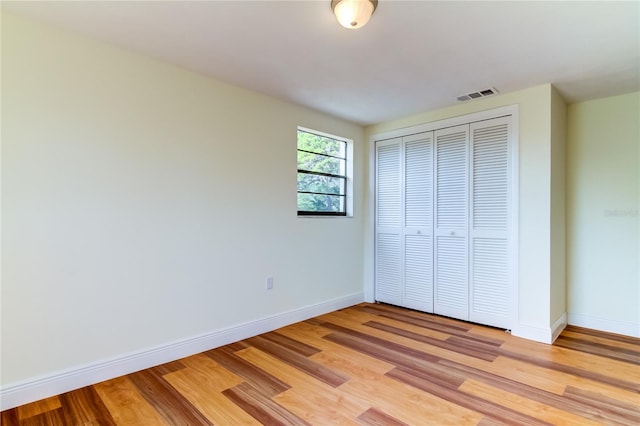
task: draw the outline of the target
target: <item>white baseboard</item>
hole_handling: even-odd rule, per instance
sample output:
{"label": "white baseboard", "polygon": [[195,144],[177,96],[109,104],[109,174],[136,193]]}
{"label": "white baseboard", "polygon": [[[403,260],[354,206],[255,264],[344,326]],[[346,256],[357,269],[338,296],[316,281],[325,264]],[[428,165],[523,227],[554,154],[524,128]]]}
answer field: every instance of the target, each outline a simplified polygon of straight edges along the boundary
{"label": "white baseboard", "polygon": [[86,365],[73,368],[3,387],[0,391],[0,410],[4,410],[117,377],[205,351],[283,327],[304,320],[361,303],[364,299],[364,293],[356,293],[351,295],[288,311],[268,317],[224,329],[185,339]]}
{"label": "white baseboard", "polygon": [[551,337],[551,343],[553,343],[558,337],[561,333],[566,327],[568,322],[567,321],[567,314],[566,312],[561,315],[561,317],[552,325],[551,332],[552,332]]}
{"label": "white baseboard", "polygon": [[578,314],[568,313],[568,324],[586,328],[614,333],[634,337],[640,338],[640,324],[631,322],[606,319],[583,314]]}
{"label": "white baseboard", "polygon": [[543,343],[551,344],[551,328],[547,329],[527,324],[520,323],[517,327],[512,328],[512,335],[518,337]]}
{"label": "white baseboard", "polygon": [[512,335],[523,338],[548,344],[552,344],[560,334],[567,324],[567,315],[565,312],[550,328],[544,328],[524,323],[521,323],[512,329]]}

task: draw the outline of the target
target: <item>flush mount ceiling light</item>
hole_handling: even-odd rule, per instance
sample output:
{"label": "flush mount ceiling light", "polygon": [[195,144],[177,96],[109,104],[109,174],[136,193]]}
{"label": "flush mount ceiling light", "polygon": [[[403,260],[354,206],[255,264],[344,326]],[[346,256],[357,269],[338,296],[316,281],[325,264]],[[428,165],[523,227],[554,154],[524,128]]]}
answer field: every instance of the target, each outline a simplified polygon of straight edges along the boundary
{"label": "flush mount ceiling light", "polygon": [[331,0],[331,7],[339,23],[344,27],[350,29],[357,29],[366,25],[377,7],[378,0]]}

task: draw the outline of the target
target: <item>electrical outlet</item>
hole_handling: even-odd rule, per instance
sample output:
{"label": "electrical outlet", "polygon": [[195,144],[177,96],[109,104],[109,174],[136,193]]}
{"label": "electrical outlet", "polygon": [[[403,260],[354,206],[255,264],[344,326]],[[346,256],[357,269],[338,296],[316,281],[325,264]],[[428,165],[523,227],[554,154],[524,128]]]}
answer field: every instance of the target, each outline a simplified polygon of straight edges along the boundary
{"label": "electrical outlet", "polygon": [[273,277],[267,277],[266,282],[266,290],[270,290],[273,289]]}

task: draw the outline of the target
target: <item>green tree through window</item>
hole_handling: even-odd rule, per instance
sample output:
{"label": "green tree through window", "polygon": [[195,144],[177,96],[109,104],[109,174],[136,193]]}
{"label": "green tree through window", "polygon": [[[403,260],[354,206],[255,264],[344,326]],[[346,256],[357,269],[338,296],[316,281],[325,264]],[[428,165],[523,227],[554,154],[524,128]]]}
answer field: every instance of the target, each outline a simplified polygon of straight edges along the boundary
{"label": "green tree through window", "polygon": [[298,129],[297,139],[298,187],[297,205],[299,215],[346,215],[346,190],[347,186],[346,165],[346,142],[344,141]]}

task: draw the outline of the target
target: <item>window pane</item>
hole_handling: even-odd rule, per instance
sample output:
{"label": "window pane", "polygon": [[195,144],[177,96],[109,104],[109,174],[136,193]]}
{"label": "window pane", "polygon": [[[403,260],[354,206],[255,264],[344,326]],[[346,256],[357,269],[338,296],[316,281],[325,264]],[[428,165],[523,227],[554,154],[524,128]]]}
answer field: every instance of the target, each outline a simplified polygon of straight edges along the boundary
{"label": "window pane", "polygon": [[298,130],[298,141],[297,145],[298,149],[317,153],[345,158],[346,143],[345,142]]}
{"label": "window pane", "polygon": [[344,168],[345,160],[299,151],[298,152],[298,169],[341,175],[345,174]]}
{"label": "window pane", "polygon": [[298,191],[311,192],[316,192],[328,194],[344,195],[345,179],[325,176],[302,173],[298,173]]}
{"label": "window pane", "polygon": [[344,212],[344,197],[342,196],[329,195],[311,194],[304,194],[298,193],[297,203],[299,211],[331,212],[335,212],[337,213]]}

